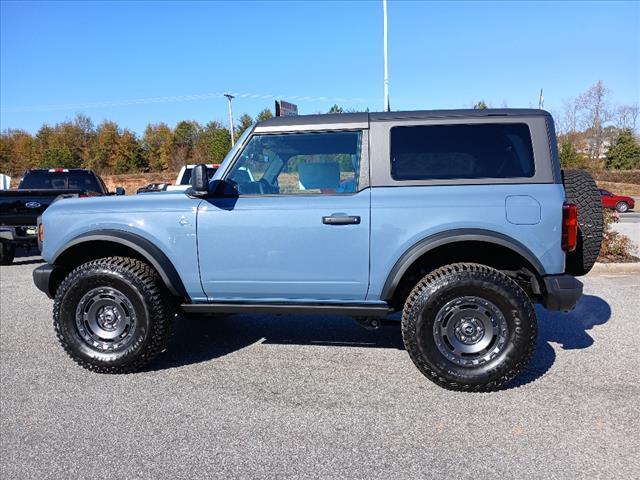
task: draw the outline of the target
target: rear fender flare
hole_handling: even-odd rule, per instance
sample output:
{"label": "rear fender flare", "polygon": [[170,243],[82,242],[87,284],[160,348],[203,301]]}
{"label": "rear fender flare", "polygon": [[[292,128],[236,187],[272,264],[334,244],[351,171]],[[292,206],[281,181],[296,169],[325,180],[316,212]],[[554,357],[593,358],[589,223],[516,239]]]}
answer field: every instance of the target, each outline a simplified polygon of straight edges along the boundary
{"label": "rear fender flare", "polygon": [[390,301],[403,276],[413,263],[426,253],[436,248],[447,244],[468,241],[477,241],[495,244],[508,248],[526,259],[534,268],[537,274],[541,276],[545,275],[545,269],[536,256],[524,245],[520,242],[503,234],[489,230],[477,229],[456,229],[435,234],[421,240],[408,249],[396,262],[387,277],[380,298],[386,301]]}

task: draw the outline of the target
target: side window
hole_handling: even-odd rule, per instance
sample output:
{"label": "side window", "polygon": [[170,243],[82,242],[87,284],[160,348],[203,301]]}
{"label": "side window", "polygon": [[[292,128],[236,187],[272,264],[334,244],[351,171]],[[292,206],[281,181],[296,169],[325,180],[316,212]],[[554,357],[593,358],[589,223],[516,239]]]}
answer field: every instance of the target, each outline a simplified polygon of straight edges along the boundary
{"label": "side window", "polygon": [[362,131],[341,131],[334,132],[300,133],[269,135],[255,135],[250,140],[226,178],[227,182],[233,185],[239,194],[257,195],[262,194],[332,194],[353,193],[358,190]]}
{"label": "side window", "polygon": [[535,172],[535,168],[530,131],[525,123],[500,123],[498,124],[471,124],[393,127],[391,131],[391,173],[394,180],[403,180],[466,179],[532,177]]}

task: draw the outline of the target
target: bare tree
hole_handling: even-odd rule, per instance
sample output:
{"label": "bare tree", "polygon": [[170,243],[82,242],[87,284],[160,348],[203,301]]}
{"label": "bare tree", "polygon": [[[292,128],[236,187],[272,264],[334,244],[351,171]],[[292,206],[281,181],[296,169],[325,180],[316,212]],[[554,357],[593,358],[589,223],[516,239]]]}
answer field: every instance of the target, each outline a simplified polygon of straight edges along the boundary
{"label": "bare tree", "polygon": [[637,102],[636,104],[618,106],[615,110],[613,117],[614,125],[620,130],[628,129],[635,131],[637,126],[637,122],[640,112],[640,108]]}
{"label": "bare tree", "polygon": [[576,98],[572,98],[564,101],[563,104],[563,111],[560,122],[560,129],[561,133],[574,136],[577,132],[578,128],[578,122],[580,111],[580,106]]}
{"label": "bare tree", "polygon": [[605,150],[605,124],[611,120],[611,112],[608,103],[608,96],[610,92],[604,85],[602,81],[598,81],[577,99],[577,105],[581,112],[581,122],[583,129],[587,132],[588,141],[587,152],[589,160],[596,166],[600,166],[600,159],[604,158]]}

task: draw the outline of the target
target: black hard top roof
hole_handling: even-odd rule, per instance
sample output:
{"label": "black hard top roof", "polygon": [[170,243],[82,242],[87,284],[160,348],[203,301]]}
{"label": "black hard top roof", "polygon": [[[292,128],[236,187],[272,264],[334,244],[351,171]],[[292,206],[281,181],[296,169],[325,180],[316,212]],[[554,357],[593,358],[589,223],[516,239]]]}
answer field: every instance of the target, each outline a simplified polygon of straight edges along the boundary
{"label": "black hard top roof", "polygon": [[499,116],[549,116],[550,114],[544,110],[536,109],[456,109],[454,110],[432,110],[410,111],[375,112],[343,113],[273,117],[257,124],[261,127],[293,126],[298,125],[361,123],[375,121],[414,119],[455,118],[466,117],[473,118]]}

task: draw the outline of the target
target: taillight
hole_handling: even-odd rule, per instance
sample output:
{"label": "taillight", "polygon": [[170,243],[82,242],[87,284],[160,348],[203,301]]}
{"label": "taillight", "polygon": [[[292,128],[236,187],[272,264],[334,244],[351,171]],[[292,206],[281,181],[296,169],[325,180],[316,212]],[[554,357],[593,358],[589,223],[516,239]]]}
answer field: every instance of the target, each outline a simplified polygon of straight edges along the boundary
{"label": "taillight", "polygon": [[562,249],[566,252],[570,252],[576,249],[578,234],[578,209],[576,205],[567,203],[568,204],[563,205],[562,228]]}
{"label": "taillight", "polygon": [[43,225],[41,222],[38,226],[38,239],[41,244],[43,242],[44,232]]}

